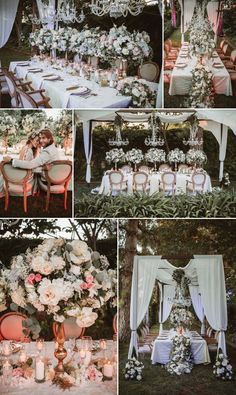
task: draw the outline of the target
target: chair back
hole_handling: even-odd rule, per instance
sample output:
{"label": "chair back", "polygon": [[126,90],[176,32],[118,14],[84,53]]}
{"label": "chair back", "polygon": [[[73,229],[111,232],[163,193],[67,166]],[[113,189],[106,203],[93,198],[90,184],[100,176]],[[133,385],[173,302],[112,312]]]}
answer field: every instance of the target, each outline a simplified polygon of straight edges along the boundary
{"label": "chair back", "polygon": [[134,189],[134,190],[138,191],[142,190],[145,191],[147,186],[148,180],[148,174],[145,172],[139,172],[141,171],[134,173],[133,177]]}
{"label": "chair back", "polygon": [[171,167],[167,164],[162,164],[160,165],[158,170],[161,171],[171,170]]}
{"label": "chair back", "polygon": [[223,47],[226,42],[224,39],[220,42],[220,48],[223,49]]}
{"label": "chair back", "polygon": [[117,185],[122,184],[123,180],[124,180],[124,176],[121,171],[111,171],[109,174],[110,185],[111,184]]}
{"label": "chair back", "polygon": [[164,188],[165,190],[165,186],[170,186],[174,187],[174,186],[176,182],[176,177],[175,173],[171,172],[166,172],[162,174],[162,180]]}
{"label": "chair back", "polygon": [[139,77],[146,80],[151,82],[155,82],[157,81],[159,76],[160,70],[159,65],[154,62],[148,61],[139,66],[138,73]]}
{"label": "chair back", "polygon": [[132,167],[129,165],[123,165],[120,170],[125,173],[131,173],[132,171]]}
{"label": "chair back", "polygon": [[195,172],[192,176],[193,190],[203,190],[206,179],[206,175],[202,173],[199,173]]}
{"label": "chair back", "polygon": [[5,183],[8,184],[9,182],[14,184],[21,185],[26,184],[28,180],[32,175],[32,171],[30,170],[25,169],[15,168],[10,163],[6,162],[2,162],[0,166],[0,169],[2,173]]}
{"label": "chair back", "polygon": [[178,167],[179,170],[188,170],[189,168],[189,166],[185,164],[180,164]]}
{"label": "chair back", "polygon": [[145,165],[143,165],[139,167],[139,171],[142,172],[144,172],[149,173],[150,169],[149,166]]}
{"label": "chair back", "polygon": [[23,321],[28,318],[24,315],[20,313],[16,312],[9,312],[11,313],[7,313],[0,317],[0,336],[5,340],[25,341],[28,336],[22,331],[26,328],[23,327]]}
{"label": "chair back", "polygon": [[6,71],[4,71],[5,80],[8,86],[10,96],[13,98],[13,97],[17,97],[16,88],[17,87],[13,76],[8,72]]}
{"label": "chair back", "polygon": [[[76,338],[76,339],[80,338],[84,335],[85,329],[80,327],[76,324],[76,318],[72,317],[69,317],[68,319],[67,317],[63,323],[63,326],[65,337],[66,340]],[[52,327],[54,336],[55,338],[56,336],[56,326],[54,322]]]}
{"label": "chair back", "polygon": [[169,44],[165,42],[164,47],[164,49],[167,55],[169,54],[170,50]]}
{"label": "chair back", "polygon": [[233,50],[232,51],[230,57],[230,58],[234,65],[236,62],[236,49],[235,49]]}
{"label": "chair back", "polygon": [[226,42],[223,46],[222,50],[224,55],[226,55],[227,52],[229,48],[229,44],[227,43]]}
{"label": "chair back", "polygon": [[45,173],[45,177],[47,181],[49,184],[60,185],[64,185],[70,181],[72,174],[72,162],[67,160],[58,160],[56,161],[51,162],[53,163],[48,164],[43,167]]}
{"label": "chair back", "polygon": [[35,100],[29,95],[24,91],[18,88],[16,88],[16,91],[19,98],[19,100],[23,108],[38,108],[38,106]]}

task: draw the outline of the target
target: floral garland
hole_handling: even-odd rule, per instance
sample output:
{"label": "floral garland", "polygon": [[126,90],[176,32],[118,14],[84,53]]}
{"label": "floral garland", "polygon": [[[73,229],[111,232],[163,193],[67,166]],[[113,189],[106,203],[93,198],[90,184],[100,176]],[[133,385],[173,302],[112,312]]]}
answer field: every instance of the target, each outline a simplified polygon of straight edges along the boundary
{"label": "floral garland", "polygon": [[175,149],[170,151],[168,155],[167,156],[168,161],[171,163],[184,163],[185,161],[185,155],[183,151],[178,148]]}
{"label": "floral garland", "polygon": [[119,81],[116,87],[119,93],[126,96],[130,96],[132,97],[132,101],[133,107],[142,108],[148,108],[153,107],[155,106],[156,98],[156,93],[152,91],[150,87],[147,84],[145,80],[141,79],[138,80],[134,77],[128,77],[124,79]]}
{"label": "floral garland", "polygon": [[56,135],[61,139],[70,138],[72,135],[72,113],[67,111],[68,110],[62,110],[62,111],[58,118],[54,121],[53,128]]}
{"label": "floral garland", "polygon": [[125,160],[125,154],[122,148],[118,149],[119,148],[115,148],[111,150],[107,152],[106,151],[106,155],[105,159],[109,164],[113,162],[113,163],[124,162]]}
{"label": "floral garland", "polygon": [[141,162],[143,160],[144,156],[142,150],[133,148],[133,149],[130,150],[126,152],[125,156],[127,161],[132,163],[137,164]]}
{"label": "floral garland", "polygon": [[185,373],[191,373],[192,368],[193,368],[191,348],[191,343],[190,338],[184,335],[176,335],[172,340],[173,343],[171,355],[171,359],[170,360],[165,366],[168,372],[171,374],[181,375]]}
{"label": "floral garland", "polygon": [[190,149],[186,154],[186,162],[191,165],[197,165],[202,166],[203,164],[207,162],[207,157],[204,151],[200,150]]}
{"label": "floral garland", "polygon": [[63,239],[46,239],[32,251],[29,249],[23,254],[18,255],[12,259],[10,269],[5,269],[1,270],[1,275],[2,279],[0,293],[7,291],[5,295],[6,300],[2,302],[7,308],[7,301],[9,298],[11,302],[11,309],[17,311],[19,307],[26,311],[28,316],[30,315],[31,319],[25,321],[25,326],[33,333],[33,338],[37,338],[41,330],[41,326],[36,317],[37,312],[44,312],[48,315],[52,315],[54,320],[61,323],[68,317],[75,317],[77,325],[81,327],[88,327],[94,324],[98,316],[97,312],[93,311],[99,309],[106,303],[115,296],[115,271],[108,268],[110,267],[106,257],[102,256],[97,252],[92,252],[86,243],[79,240],[75,240],[68,242]]}
{"label": "floral garland", "polygon": [[224,354],[220,348],[216,358],[216,362],[214,366],[213,367],[213,373],[216,378],[223,380],[232,380],[233,375],[232,366],[230,363],[229,359]]}
{"label": "floral garland", "polygon": [[192,73],[192,84],[189,96],[188,106],[192,108],[196,108],[213,107],[214,105],[214,97],[212,93],[213,89],[213,80],[212,82],[213,75],[211,71],[208,67],[203,65],[199,62],[193,70]]}
{"label": "floral garland", "polygon": [[188,327],[192,325],[193,317],[192,313],[183,306],[174,306],[170,314],[169,319],[174,328],[183,327]]}
{"label": "floral garland", "polygon": [[164,150],[156,148],[150,148],[145,155],[145,160],[152,163],[160,162],[164,162],[166,157],[166,154]]}

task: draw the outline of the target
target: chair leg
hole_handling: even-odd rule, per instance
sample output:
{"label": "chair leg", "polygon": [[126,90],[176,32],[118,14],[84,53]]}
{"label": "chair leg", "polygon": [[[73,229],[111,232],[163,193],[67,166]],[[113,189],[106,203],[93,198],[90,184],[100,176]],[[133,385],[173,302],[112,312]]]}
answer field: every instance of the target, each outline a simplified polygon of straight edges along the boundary
{"label": "chair leg", "polygon": [[24,190],[24,199],[23,197],[24,201],[24,212],[27,213],[27,196],[25,188]]}
{"label": "chair leg", "polygon": [[64,194],[64,209],[67,210],[67,189],[66,187]]}
{"label": "chair leg", "polygon": [[9,195],[6,189],[5,191],[5,211],[9,210],[8,209],[9,201]]}
{"label": "chair leg", "polygon": [[49,186],[47,190],[46,203],[46,211],[47,213],[49,209],[50,195],[50,188]]}

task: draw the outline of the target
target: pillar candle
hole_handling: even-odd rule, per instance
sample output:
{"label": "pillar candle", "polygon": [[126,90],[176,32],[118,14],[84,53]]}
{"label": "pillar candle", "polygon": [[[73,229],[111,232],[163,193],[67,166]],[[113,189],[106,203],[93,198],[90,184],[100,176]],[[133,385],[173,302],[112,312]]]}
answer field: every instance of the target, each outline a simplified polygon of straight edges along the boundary
{"label": "pillar candle", "polygon": [[113,366],[109,360],[108,362],[104,364],[103,369],[103,373],[104,377],[111,380],[113,377]]}
{"label": "pillar candle", "polygon": [[36,360],[35,373],[35,380],[38,382],[43,382],[45,377],[45,365],[42,359],[40,358]]}

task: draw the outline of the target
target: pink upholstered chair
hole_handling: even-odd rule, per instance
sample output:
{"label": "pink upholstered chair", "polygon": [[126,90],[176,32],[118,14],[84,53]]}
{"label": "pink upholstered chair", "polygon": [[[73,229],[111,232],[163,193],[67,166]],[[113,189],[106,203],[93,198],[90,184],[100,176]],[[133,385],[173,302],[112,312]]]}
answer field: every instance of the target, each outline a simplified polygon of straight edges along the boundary
{"label": "pink upholstered chair", "polygon": [[[80,338],[84,335],[85,331],[85,328],[83,328],[79,327],[76,323],[76,319],[73,317],[69,317],[71,318],[68,318],[63,322],[64,332],[66,340],[73,338],[77,338],[76,339]],[[55,324],[54,322],[52,327],[54,336],[56,337]]]}
{"label": "pink upholstered chair", "polygon": [[169,194],[173,195],[175,193],[176,183],[176,174],[172,172],[166,172],[162,174],[162,181],[160,184],[160,190],[163,190],[165,193],[166,191],[169,196]]}
{"label": "pink upholstered chair", "polygon": [[189,181],[187,184],[187,191],[193,193],[203,193],[204,191],[204,187],[206,179],[206,175],[202,173],[198,173],[196,172],[192,175],[192,179],[190,183]]}
{"label": "pink upholstered chair", "polygon": [[16,312],[9,312],[11,313],[7,313],[0,317],[0,335],[3,340],[12,340],[24,342],[28,342],[30,341],[29,337],[25,334],[23,333],[23,329],[25,329],[22,324],[22,323],[27,317],[24,315],[20,313]]}
{"label": "pink upholstered chair", "polygon": [[120,171],[118,171],[114,170],[109,173],[109,179],[111,191],[112,195],[113,193],[117,193],[127,191],[127,183],[128,182],[124,181],[124,174]]}
{"label": "pink upholstered chair", "polygon": [[32,171],[30,170],[15,168],[8,162],[2,162],[0,165],[0,170],[2,174],[4,180],[5,198],[5,210],[7,210],[9,205],[9,195],[16,196],[23,196],[24,208],[24,212],[27,212],[27,196],[32,194],[33,184],[28,181],[32,178]]}
{"label": "pink upholstered chair", "polygon": [[67,210],[67,196],[68,188],[72,175],[72,162],[65,160],[58,160],[44,166],[43,168],[45,176],[46,184],[40,179],[38,180],[39,186],[43,191],[47,192],[46,205],[46,212],[49,209],[50,197],[51,194],[64,194],[64,209]]}
{"label": "pink upholstered chair", "polygon": [[141,171],[134,173],[133,178],[133,190],[136,192],[147,192],[150,188],[150,186],[148,180],[148,174],[145,172],[139,172]]}

